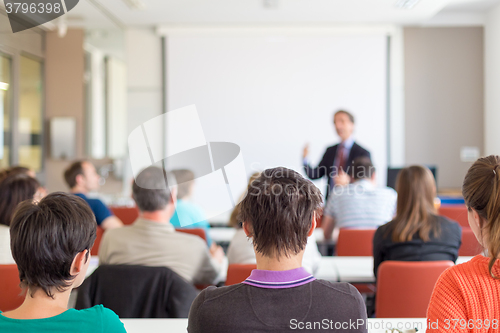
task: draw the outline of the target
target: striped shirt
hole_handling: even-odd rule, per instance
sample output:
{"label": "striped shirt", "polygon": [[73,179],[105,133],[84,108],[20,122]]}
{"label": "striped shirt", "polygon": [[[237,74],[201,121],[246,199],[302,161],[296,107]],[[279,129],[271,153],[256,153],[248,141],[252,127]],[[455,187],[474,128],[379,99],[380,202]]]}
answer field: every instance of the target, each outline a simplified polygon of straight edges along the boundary
{"label": "striped shirt", "polygon": [[315,278],[302,267],[285,271],[278,271],[260,270],[256,269],[251,272],[251,275],[242,283],[257,287],[273,289],[290,288],[303,285],[315,280]]}
{"label": "striped shirt", "polygon": [[339,228],[375,228],[392,220],[396,211],[397,193],[392,189],[388,187],[375,187],[369,180],[363,179],[344,187],[335,187],[330,194],[323,214],[327,216],[332,217],[335,221],[335,226]]}

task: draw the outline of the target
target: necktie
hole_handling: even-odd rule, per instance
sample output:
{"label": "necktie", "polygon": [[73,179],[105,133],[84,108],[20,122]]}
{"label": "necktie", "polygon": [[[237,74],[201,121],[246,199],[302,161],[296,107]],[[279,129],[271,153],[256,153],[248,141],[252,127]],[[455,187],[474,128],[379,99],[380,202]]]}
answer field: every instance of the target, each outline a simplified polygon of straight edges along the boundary
{"label": "necktie", "polygon": [[344,145],[345,144],[341,143],[338,148],[336,160],[337,158],[338,162],[339,163],[336,163],[339,169],[340,171],[340,169],[344,170],[345,168],[345,163],[346,159]]}

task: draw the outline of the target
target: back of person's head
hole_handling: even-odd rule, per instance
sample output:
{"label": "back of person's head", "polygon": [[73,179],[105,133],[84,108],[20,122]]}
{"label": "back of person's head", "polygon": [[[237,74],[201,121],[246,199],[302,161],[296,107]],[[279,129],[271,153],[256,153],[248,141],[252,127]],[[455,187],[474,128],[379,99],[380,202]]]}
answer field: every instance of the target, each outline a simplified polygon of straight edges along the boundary
{"label": "back of person's head", "polygon": [[431,231],[436,237],[441,232],[437,223],[436,210],[434,204],[434,200],[436,193],[436,186],[434,178],[431,171],[427,167],[417,165],[404,168],[399,173],[396,180],[397,202],[397,207],[396,216],[393,221],[392,228],[392,238],[394,242],[403,242],[412,240],[413,236],[417,234],[424,241],[430,241]]}
{"label": "back of person's head", "polygon": [[194,174],[191,170],[187,169],[178,169],[170,171],[172,172],[172,173],[175,177],[177,184],[177,198],[179,199],[183,199],[189,195],[191,191],[192,183],[194,179]]}
{"label": "back of person's head", "polygon": [[[242,227],[241,226],[240,222],[238,221],[239,209],[240,205],[236,205],[233,210],[230,216],[230,218],[228,224],[229,227],[238,228]],[[254,172],[249,178],[247,189],[241,196],[239,202],[241,202],[246,194],[248,190],[248,189],[254,180],[260,176],[261,172]]]}
{"label": "back of person's head", "polygon": [[470,168],[465,177],[463,184],[462,191],[465,203],[469,211],[475,210],[479,216],[479,221],[480,235],[477,235],[480,242],[484,239],[487,244],[482,244],[488,251],[488,253],[491,258],[489,265],[490,274],[495,277],[492,272],[492,268],[496,260],[500,255],[500,156],[491,155],[490,156],[478,159]]}
{"label": "back of person's head", "polygon": [[133,197],[140,211],[151,212],[162,210],[171,202],[173,195],[169,187],[176,186],[175,176],[171,173],[169,174],[162,168],[151,166],[141,171],[136,177],[132,187]]}
{"label": "back of person's head", "polygon": [[240,204],[240,211],[239,220],[249,224],[255,250],[264,256],[278,258],[297,254],[305,248],[309,231],[312,225],[312,221],[321,205],[322,201],[322,196],[318,188],[311,182],[302,177],[298,172],[282,167],[264,170],[250,185],[247,194]]}
{"label": "back of person's head", "polygon": [[360,157],[356,159],[355,159],[352,166],[350,174],[352,178],[354,181],[364,179],[371,179],[375,172],[375,168],[372,163],[371,159],[367,157]]}
{"label": "back of person's head", "polygon": [[21,203],[18,207],[13,217],[10,230],[12,255],[17,265],[22,286],[28,288],[32,297],[37,289],[43,290],[47,296],[53,297],[55,291],[62,292],[71,285],[71,281],[75,278],[70,271],[75,255],[87,249],[87,257],[96,237],[96,223],[94,215],[87,203],[82,199],[74,195],[60,192],[56,192],[46,196],[38,203],[28,200]]}
{"label": "back of person's head", "polygon": [[84,175],[83,164],[87,161],[83,160],[79,160],[74,162],[65,170],[64,174],[64,178],[69,188],[74,188],[77,184],[77,176],[80,175]]}
{"label": "back of person's head", "polygon": [[342,110],[339,110],[334,113],[334,117],[340,114],[343,114],[347,116],[350,122],[354,124],[355,123],[355,119],[353,115],[349,112],[341,109]]}
{"label": "back of person's head", "polygon": [[9,226],[11,222],[12,216],[18,204],[23,201],[28,200],[33,200],[35,195],[40,188],[39,182],[35,179],[24,173],[14,173],[5,177],[0,183],[0,224]]}
{"label": "back of person's head", "polygon": [[36,175],[34,171],[26,167],[20,166],[14,166],[7,168],[0,171],[0,181],[2,180],[8,176],[16,174],[26,174],[34,178],[36,177]]}

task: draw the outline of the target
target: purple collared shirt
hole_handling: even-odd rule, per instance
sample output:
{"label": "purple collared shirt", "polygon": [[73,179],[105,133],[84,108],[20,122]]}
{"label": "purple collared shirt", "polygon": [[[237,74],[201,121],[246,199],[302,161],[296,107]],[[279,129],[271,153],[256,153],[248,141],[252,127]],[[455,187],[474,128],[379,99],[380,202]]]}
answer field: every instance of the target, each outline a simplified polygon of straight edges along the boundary
{"label": "purple collared shirt", "polygon": [[260,270],[256,269],[251,272],[251,275],[242,283],[257,287],[273,289],[291,288],[306,284],[315,280],[315,278],[302,267],[291,270],[283,271],[278,271]]}

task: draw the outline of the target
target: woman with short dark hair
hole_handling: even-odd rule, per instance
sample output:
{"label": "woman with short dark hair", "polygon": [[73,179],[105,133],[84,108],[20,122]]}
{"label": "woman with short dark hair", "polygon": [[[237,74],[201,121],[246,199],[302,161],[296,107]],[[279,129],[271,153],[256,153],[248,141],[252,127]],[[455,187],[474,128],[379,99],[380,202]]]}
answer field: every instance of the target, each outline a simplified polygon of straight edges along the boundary
{"label": "woman with short dark hair", "polygon": [[56,191],[38,202],[26,200],[18,206],[11,223],[11,243],[12,253],[18,268],[22,288],[26,290],[25,300],[19,308],[0,314],[0,332],[91,332],[122,333],[126,331],[115,313],[101,305],[82,310],[68,309],[67,306],[72,289],[77,288],[83,281],[90,262],[90,250],[96,238],[96,221],[93,213],[84,200],[76,196]]}

